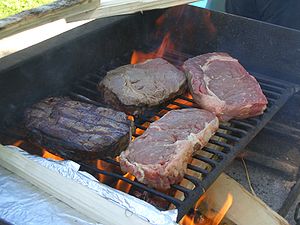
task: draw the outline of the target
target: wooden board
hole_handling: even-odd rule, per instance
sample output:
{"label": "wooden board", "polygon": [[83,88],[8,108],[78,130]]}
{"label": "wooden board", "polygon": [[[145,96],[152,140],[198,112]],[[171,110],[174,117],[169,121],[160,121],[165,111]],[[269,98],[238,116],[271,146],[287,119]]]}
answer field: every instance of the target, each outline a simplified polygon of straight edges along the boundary
{"label": "wooden board", "polygon": [[100,0],[57,0],[52,3],[33,9],[25,11],[10,17],[5,18],[0,20],[0,39],[41,25],[74,15],[95,9],[100,6]]}
{"label": "wooden board", "polygon": [[101,18],[105,17],[125,14],[129,14],[137,12],[142,12],[148,10],[165,8],[188,3],[195,2],[195,0],[163,0],[165,1],[157,0],[139,0],[141,1],[133,0],[127,0],[123,1],[115,0],[102,0],[100,5],[97,9],[86,12],[73,16],[66,18],[67,22],[97,18]]}
{"label": "wooden board", "polygon": [[233,179],[226,174],[222,173],[205,194],[205,197],[203,201],[200,206],[204,215],[206,210],[212,210],[217,211],[221,208],[227,197],[227,194],[230,193],[233,197],[233,203],[226,215],[225,218],[230,221],[234,224],[241,225],[287,225],[289,224],[286,220],[274,211],[262,201],[262,200],[248,192],[245,188]]}
{"label": "wooden board", "polygon": [[1,145],[0,146],[0,165],[23,178],[24,179],[60,200],[76,210],[100,223],[107,224],[114,224],[119,225],[121,220],[121,224],[129,225],[136,224],[150,224],[143,220],[133,213],[128,212],[123,208],[115,204],[100,196],[94,191],[85,186],[63,176],[58,173],[48,169],[29,159],[19,153]]}
{"label": "wooden board", "polygon": [[61,19],[65,19],[69,22],[99,18],[141,12],[148,10],[164,8],[194,2],[195,0],[139,0],[102,0],[100,4],[100,0],[57,0],[50,4],[33,9],[25,11],[14,16],[0,20],[0,39],[35,27]]}

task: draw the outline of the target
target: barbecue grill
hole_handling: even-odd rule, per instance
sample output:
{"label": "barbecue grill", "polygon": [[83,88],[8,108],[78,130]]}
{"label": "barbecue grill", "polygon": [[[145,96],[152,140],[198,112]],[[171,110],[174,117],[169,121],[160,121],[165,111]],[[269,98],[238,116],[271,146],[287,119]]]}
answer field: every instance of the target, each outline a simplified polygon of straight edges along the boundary
{"label": "barbecue grill", "polygon": [[[97,168],[94,164],[88,161],[79,161],[81,169],[89,172],[97,177],[100,173],[113,179],[112,186],[119,180],[132,185],[132,189],[163,200],[166,204],[162,207],[157,205],[159,209],[177,208],[178,212],[177,222],[187,213],[203,193],[233,160],[268,123],[279,110],[278,118],[285,117],[280,123],[286,123],[300,130],[300,117],[296,107],[299,102],[289,101],[299,89],[300,79],[300,32],[248,19],[189,6],[179,6],[168,9],[151,11],[127,16],[121,16],[96,20],[44,42],[1,59],[0,74],[0,110],[1,144],[11,144],[16,140],[26,140],[22,126],[22,116],[24,109],[41,99],[50,96],[67,95],[74,99],[101,106],[110,107],[102,102],[96,89],[96,85],[105,75],[108,70],[129,63],[133,50],[149,52],[158,47],[163,37],[167,32],[171,32],[171,38],[175,46],[175,50],[167,51],[163,57],[170,62],[179,67],[185,59],[204,53],[218,51],[223,51],[228,53],[239,60],[243,66],[255,76],[268,100],[269,104],[264,114],[257,117],[241,120],[231,120],[227,123],[221,124],[219,130],[202,151],[206,152],[207,156],[197,154],[192,157],[205,165],[205,169],[192,164],[188,164],[188,169],[201,175],[199,179],[186,173],[184,178],[193,184],[193,188],[189,189],[179,184],[173,185],[168,193],[159,191],[148,187],[136,181],[124,177],[120,170],[118,161],[114,159],[104,159],[114,170],[108,171]],[[197,107],[188,93],[169,101],[164,105],[134,118],[134,124],[139,132],[134,133],[132,137],[137,137],[146,129],[149,124],[174,108]],[[185,199],[178,199],[173,195],[177,191],[183,193]],[[158,27],[157,18],[163,18],[164,23]],[[284,110],[286,106],[295,110],[286,114]],[[254,140],[251,145],[260,145]],[[132,190],[129,194],[135,195]]]}

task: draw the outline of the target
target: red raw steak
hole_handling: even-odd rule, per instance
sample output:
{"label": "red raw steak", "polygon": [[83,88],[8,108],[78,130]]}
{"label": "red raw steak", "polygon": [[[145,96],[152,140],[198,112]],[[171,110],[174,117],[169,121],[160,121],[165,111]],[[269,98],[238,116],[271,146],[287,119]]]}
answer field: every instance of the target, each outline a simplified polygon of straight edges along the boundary
{"label": "red raw steak", "polygon": [[179,183],[182,180],[187,168],[187,164],[191,159],[193,153],[206,145],[208,141],[218,128],[219,123],[217,117],[208,111],[194,108],[170,111],[157,121],[153,122],[146,131],[133,142],[129,146],[126,151],[121,153],[120,158],[120,162],[122,171],[130,173],[136,177],[138,181],[158,189],[169,189],[171,184]]}
{"label": "red raw steak", "polygon": [[248,73],[238,61],[239,60],[233,58],[226,53],[209,53],[186,60],[183,66],[188,78],[189,88],[194,100],[200,107],[216,114],[222,121],[226,121],[232,118],[236,118],[241,119],[261,115],[266,108],[267,100],[255,78]]}

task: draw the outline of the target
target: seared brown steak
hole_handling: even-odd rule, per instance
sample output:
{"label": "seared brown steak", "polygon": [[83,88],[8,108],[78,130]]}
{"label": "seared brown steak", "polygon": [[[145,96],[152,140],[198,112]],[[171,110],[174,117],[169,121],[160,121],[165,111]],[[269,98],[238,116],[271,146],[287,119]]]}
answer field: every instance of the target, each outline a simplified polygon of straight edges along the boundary
{"label": "seared brown steak", "polygon": [[217,117],[213,114],[205,110],[192,108],[188,109],[174,110],[169,112],[157,121],[153,122],[145,132],[131,143],[126,151],[122,152],[120,156],[120,162],[122,171],[130,173],[135,176],[137,180],[152,187],[160,189],[169,189],[170,185],[181,181],[187,169],[187,164],[190,160],[194,152],[205,146],[210,138],[218,128],[219,123]]}
{"label": "seared brown steak", "polygon": [[154,107],[184,92],[186,88],[186,78],[183,72],[182,72],[166,61],[160,58],[156,58],[134,65],[125,65],[108,72],[105,78],[99,83],[98,88],[105,102],[110,105],[119,110],[129,113],[137,114],[143,112],[145,109]]}
{"label": "seared brown steak", "polygon": [[190,91],[195,101],[199,106],[216,114],[221,120],[226,121],[232,118],[246,118],[262,114],[266,108],[267,100],[255,78],[249,74],[237,60],[231,57],[226,53],[209,53],[189,59],[184,63],[183,67],[187,75]]}
{"label": "seared brown steak", "polygon": [[115,111],[111,109],[104,108],[89,104],[71,100],[67,98],[50,97],[34,105],[25,111],[25,125],[28,130],[30,140],[44,147],[49,151],[53,153],[69,159],[80,160],[109,157],[113,157],[117,155],[128,146],[130,138],[130,132],[131,126],[129,121],[124,113]]}

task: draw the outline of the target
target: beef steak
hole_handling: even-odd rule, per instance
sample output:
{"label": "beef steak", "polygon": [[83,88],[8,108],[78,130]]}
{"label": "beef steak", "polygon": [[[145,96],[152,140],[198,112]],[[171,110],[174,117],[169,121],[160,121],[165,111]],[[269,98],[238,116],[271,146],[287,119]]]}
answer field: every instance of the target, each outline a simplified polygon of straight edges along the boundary
{"label": "beef steak", "polygon": [[117,155],[128,146],[130,138],[130,131],[131,127],[130,122],[127,117],[123,112],[118,112],[111,109],[104,108],[89,104],[71,100],[67,98],[52,97],[42,100],[25,111],[25,125],[28,131],[29,139],[33,142],[44,147],[49,151],[53,153],[69,159],[80,160],[92,159],[96,158],[113,157]]}
{"label": "beef steak", "polygon": [[104,101],[108,104],[119,110],[129,113],[138,114],[148,108],[152,108],[174,97],[183,93],[186,89],[186,78],[183,72],[182,72],[172,65],[163,59],[157,58],[133,65],[125,65],[108,72],[104,79],[99,83],[98,88]]}
{"label": "beef steak", "polygon": [[255,78],[249,74],[237,60],[231,57],[226,53],[209,53],[189,59],[185,61],[183,67],[187,75],[188,79],[189,88],[195,102],[202,108],[210,111],[216,114],[221,120],[226,121],[232,118],[238,118],[242,119],[262,114],[266,108],[267,100]]}
{"label": "beef steak", "polygon": [[218,120],[216,116],[208,111],[194,108],[187,109],[173,110],[164,115],[161,119],[152,123],[147,130],[130,144],[126,151],[122,152],[120,156],[120,164],[123,172],[128,172],[135,176],[137,180],[152,187],[159,189],[169,189],[171,184],[177,183],[182,180],[187,168],[187,164],[190,160],[194,152],[205,146],[210,138],[218,128]]}

